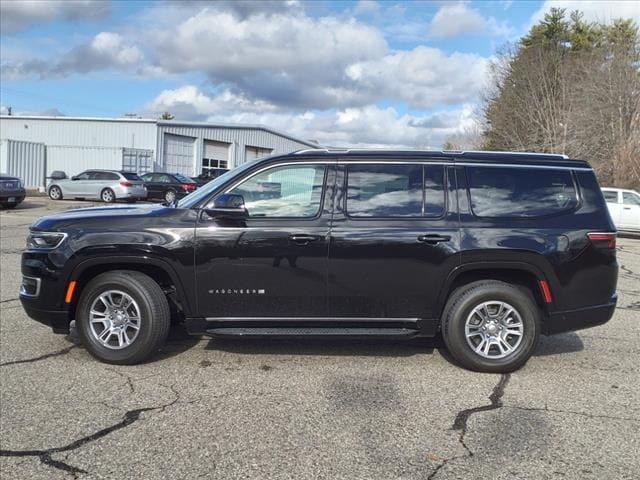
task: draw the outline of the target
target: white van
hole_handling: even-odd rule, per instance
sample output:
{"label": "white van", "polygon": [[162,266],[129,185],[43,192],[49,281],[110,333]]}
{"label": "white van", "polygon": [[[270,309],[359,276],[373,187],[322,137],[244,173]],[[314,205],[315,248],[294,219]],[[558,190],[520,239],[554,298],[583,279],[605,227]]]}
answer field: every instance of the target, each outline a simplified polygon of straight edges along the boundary
{"label": "white van", "polygon": [[633,190],[628,190],[616,188],[602,188],[603,193],[611,216],[614,223],[619,230],[626,231],[640,231],[640,194]]}

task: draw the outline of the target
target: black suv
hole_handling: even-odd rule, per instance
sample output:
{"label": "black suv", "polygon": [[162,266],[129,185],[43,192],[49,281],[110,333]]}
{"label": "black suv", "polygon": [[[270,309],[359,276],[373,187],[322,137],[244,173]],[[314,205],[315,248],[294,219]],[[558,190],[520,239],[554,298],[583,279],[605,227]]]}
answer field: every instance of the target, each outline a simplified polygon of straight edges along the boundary
{"label": "black suv", "polygon": [[220,336],[359,336],[432,337],[441,334],[451,354],[461,365],[478,371],[505,372],[520,368],[533,353],[540,334],[551,334],[604,324],[615,312],[617,272],[615,230],[592,168],[586,162],[555,155],[478,152],[363,151],[307,150],[245,163],[170,206],[111,207],[76,210],[42,218],[33,224],[22,259],[23,282],[20,297],[29,316],[52,327],[55,333],[66,333],[73,318],[86,348],[101,361],[132,365],[149,357],[165,341],[171,320],[183,322],[191,334]]}

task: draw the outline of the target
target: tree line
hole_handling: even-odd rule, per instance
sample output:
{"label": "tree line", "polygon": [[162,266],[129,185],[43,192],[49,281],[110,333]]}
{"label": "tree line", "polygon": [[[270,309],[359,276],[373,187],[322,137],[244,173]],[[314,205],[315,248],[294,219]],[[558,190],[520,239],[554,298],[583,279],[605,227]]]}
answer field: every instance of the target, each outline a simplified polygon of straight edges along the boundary
{"label": "tree line", "polygon": [[565,9],[551,9],[540,22],[515,44],[505,47],[490,64],[489,85],[484,93],[479,113],[479,128],[450,138],[444,147],[456,149],[473,147],[489,150],[529,151],[561,153],[590,161],[598,174],[601,184],[636,188],[640,187],[640,37],[638,26],[630,19],[619,19],[607,24],[585,21],[582,14],[576,10],[568,15]]}

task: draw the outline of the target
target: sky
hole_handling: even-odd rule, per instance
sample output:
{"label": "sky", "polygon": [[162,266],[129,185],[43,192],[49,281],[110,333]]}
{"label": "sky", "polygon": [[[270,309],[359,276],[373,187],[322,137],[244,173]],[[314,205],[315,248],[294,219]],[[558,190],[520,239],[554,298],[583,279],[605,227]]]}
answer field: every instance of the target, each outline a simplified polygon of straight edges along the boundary
{"label": "sky", "polygon": [[455,1],[409,2],[364,0],[356,1],[191,1],[23,0],[1,0],[0,7],[0,114],[11,107],[13,114],[118,117],[128,113],[155,119],[166,110],[181,120],[262,124],[301,138],[335,146],[368,146],[439,147],[451,136],[473,127],[479,100],[487,84],[488,66],[496,52],[523,36],[552,6],[582,10],[588,20],[608,21],[616,17],[632,18],[640,24],[640,1]]}

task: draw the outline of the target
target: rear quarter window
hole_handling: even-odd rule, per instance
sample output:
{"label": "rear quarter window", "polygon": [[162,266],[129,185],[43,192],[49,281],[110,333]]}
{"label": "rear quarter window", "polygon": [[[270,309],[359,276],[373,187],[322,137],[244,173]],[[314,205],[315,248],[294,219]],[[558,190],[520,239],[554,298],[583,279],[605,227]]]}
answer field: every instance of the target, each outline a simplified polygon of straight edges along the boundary
{"label": "rear quarter window", "polygon": [[562,170],[535,168],[483,167],[467,167],[467,173],[472,211],[475,215],[481,217],[493,217],[530,218],[557,214],[575,209],[578,203],[578,198],[572,174],[569,170]]}

